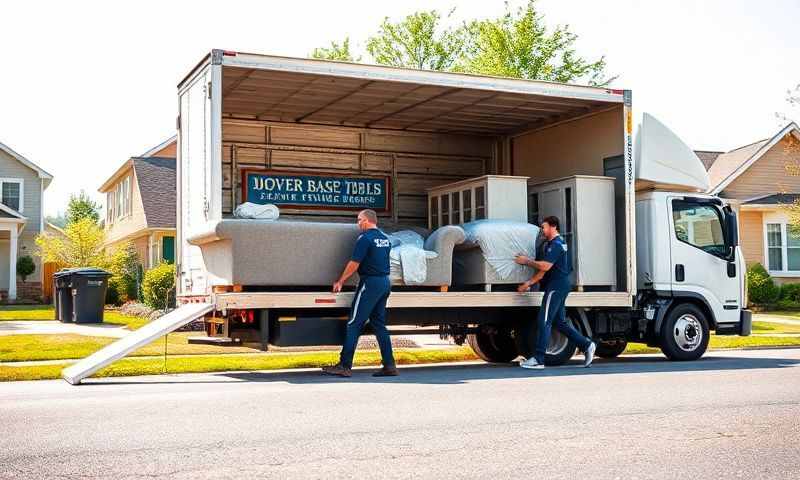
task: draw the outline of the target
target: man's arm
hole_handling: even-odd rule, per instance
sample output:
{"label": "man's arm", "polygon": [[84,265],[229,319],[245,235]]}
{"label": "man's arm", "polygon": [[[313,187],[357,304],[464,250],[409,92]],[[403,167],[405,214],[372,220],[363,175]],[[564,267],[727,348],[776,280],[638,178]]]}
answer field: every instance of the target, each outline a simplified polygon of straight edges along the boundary
{"label": "man's arm", "polygon": [[337,281],[333,285],[332,289],[333,293],[339,293],[342,289],[343,285],[358,269],[360,262],[350,260],[347,264],[345,268]]}
{"label": "man's arm", "polygon": [[537,270],[533,277],[527,281],[520,284],[517,290],[519,293],[523,293],[527,292],[530,288],[532,286],[539,282],[543,278],[545,274],[545,270]]}
{"label": "man's arm", "polygon": [[548,271],[552,267],[553,263],[544,260],[538,261],[524,255],[517,255],[515,258],[515,262],[522,265],[526,265],[534,268],[539,271]]}

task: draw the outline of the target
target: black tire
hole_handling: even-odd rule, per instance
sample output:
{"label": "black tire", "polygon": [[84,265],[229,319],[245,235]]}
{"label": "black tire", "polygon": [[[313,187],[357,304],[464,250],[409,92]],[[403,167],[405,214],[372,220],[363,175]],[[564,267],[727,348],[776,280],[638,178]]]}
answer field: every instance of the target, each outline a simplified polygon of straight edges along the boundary
{"label": "black tire", "polygon": [[705,314],[697,306],[687,303],[683,303],[672,308],[667,314],[661,327],[660,338],[661,349],[665,356],[671,360],[678,361],[698,360],[705,352],[708,346],[710,335],[710,331]]}
{"label": "black tire", "polygon": [[516,344],[509,328],[505,328],[490,326],[483,326],[478,333],[467,335],[467,341],[469,345],[479,358],[490,363],[509,363],[518,356]]}
{"label": "black tire", "polygon": [[622,354],[627,347],[627,342],[623,340],[616,340],[618,341],[602,342],[598,342],[596,345],[596,355],[602,358],[609,359],[615,358]]}
{"label": "black tire", "polygon": [[[577,346],[554,328],[551,328],[551,339],[545,357],[545,366],[559,366],[568,362],[576,352]],[[534,355],[537,338],[536,317],[532,317],[530,320],[520,322],[518,326],[515,330],[515,338],[519,355],[529,359]],[[580,331],[581,330],[575,321],[570,315],[568,310],[567,315],[569,320],[573,322],[573,326]]]}

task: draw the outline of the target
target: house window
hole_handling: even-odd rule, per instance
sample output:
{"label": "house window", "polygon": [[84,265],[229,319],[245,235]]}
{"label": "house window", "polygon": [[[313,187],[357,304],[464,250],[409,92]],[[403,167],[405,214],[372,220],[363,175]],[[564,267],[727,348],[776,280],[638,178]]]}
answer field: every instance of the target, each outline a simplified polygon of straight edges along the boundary
{"label": "house window", "polygon": [[800,232],[796,232],[792,227],[786,223],[766,223],[766,247],[767,267],[769,271],[779,273],[783,272],[800,273]]}
{"label": "house window", "polygon": [[768,270],[773,271],[783,271],[783,264],[782,259],[783,255],[782,226],[781,224],[771,223],[773,224],[767,224],[767,237],[768,259]]}
{"label": "house window", "polygon": [[106,202],[107,210],[107,223],[112,224],[115,218],[115,203],[116,201],[115,196],[115,192],[116,191],[112,190],[107,193],[107,198]]}
{"label": "house window", "polygon": [[112,223],[116,220],[132,214],[131,191],[131,177],[129,174],[117,184],[115,188],[107,193],[107,215],[108,223]]}
{"label": "house window", "polygon": [[0,191],[2,203],[15,211],[22,213],[23,209],[23,179],[4,178],[0,180]]}

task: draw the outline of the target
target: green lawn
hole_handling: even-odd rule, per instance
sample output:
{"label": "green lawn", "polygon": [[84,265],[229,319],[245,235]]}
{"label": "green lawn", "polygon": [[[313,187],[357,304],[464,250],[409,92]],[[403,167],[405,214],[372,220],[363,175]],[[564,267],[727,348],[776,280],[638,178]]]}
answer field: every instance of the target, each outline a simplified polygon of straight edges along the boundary
{"label": "green lawn", "polygon": [[[9,305],[0,307],[0,321],[25,320],[25,321],[36,320],[55,320],[55,314],[53,305]],[[124,315],[117,311],[107,309],[104,313],[104,323],[127,326],[130,330],[134,330],[149,322],[146,318]]]}
{"label": "green lawn", "polygon": [[54,307],[51,305],[7,305],[0,307],[0,321],[17,320],[55,320],[55,316]]}
{"label": "green lawn", "polygon": [[[16,335],[0,336],[0,362],[38,361],[45,360],[77,359],[85,357],[116,340],[115,338],[101,337],[92,337],[74,334],[56,335],[38,335]],[[167,335],[167,355],[191,355],[214,354],[249,353],[259,352],[259,350],[243,347],[226,347],[188,343],[188,337],[202,335],[202,332],[177,332]],[[164,339],[162,338],[133,352],[129,356],[141,356],[164,355]]]}
{"label": "green lawn", "polygon": [[[710,340],[709,345],[709,350],[749,348],[787,346],[800,346],[800,337],[784,337],[762,336],[738,337],[740,336],[717,336],[713,335]],[[659,353],[661,349],[649,347],[643,344],[629,344],[624,353],[625,354]]]}
{"label": "green lawn", "polygon": [[793,325],[793,324],[774,323],[766,321],[753,321],[753,333],[761,334],[762,333],[771,334],[782,333],[793,334],[800,333],[800,324]]}
{"label": "green lawn", "polygon": [[[166,373],[194,373],[228,371],[245,371],[302,368],[314,368],[336,363],[338,359],[338,352],[310,352],[306,353],[265,353],[254,355],[225,355],[178,357],[166,357]],[[468,347],[442,350],[400,349],[395,351],[395,360],[402,365],[465,361],[478,359]],[[145,359],[127,358],[119,361],[95,374],[94,377],[150,375],[165,373],[165,363],[163,359],[149,358]],[[61,371],[68,363],[61,364],[14,367],[0,365],[0,381],[35,380],[60,378]],[[356,353],[354,366],[380,366],[380,353],[376,351],[362,351]]]}

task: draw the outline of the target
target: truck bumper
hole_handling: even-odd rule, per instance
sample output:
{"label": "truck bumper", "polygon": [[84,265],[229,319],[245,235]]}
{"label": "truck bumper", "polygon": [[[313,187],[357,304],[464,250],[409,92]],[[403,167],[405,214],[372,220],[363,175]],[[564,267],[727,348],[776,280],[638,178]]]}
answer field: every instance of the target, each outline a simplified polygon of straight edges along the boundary
{"label": "truck bumper", "polygon": [[716,335],[731,335],[748,336],[751,334],[752,326],[752,310],[742,309],[740,312],[740,322],[734,323],[718,324],[716,330]]}

